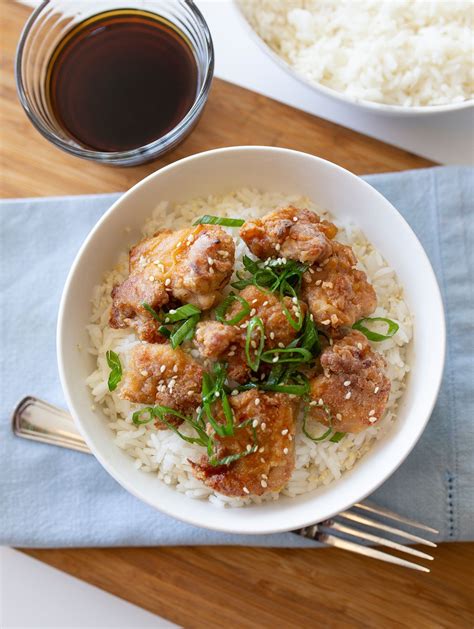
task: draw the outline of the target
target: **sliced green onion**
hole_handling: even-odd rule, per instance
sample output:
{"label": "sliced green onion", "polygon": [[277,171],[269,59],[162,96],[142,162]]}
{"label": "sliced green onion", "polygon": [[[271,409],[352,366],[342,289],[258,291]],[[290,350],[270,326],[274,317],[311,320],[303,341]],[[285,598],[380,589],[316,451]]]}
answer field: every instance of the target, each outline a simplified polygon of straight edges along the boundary
{"label": "sliced green onion", "polygon": [[309,314],[307,314],[305,318],[304,324],[303,331],[300,341],[300,346],[305,349],[306,349],[314,354],[319,354],[321,350],[318,331],[314,323]]}
{"label": "sliced green onion", "polygon": [[295,384],[283,384],[269,385],[264,383],[259,386],[260,389],[265,391],[278,392],[293,395],[303,396],[309,394],[309,386],[302,384],[301,385]]}
{"label": "sliced green onion", "polygon": [[199,315],[194,315],[189,318],[173,332],[170,336],[170,342],[173,349],[175,349],[185,341],[190,340],[193,338],[196,326],[199,320]]}
{"label": "sliced green onion", "polygon": [[290,292],[290,296],[293,298],[297,297],[296,291],[289,284],[283,283],[280,288],[281,305],[284,313],[289,323],[296,331],[300,330],[303,324],[304,317],[303,316],[303,311],[299,302],[296,304],[298,311],[298,318],[294,319],[286,305],[284,300],[285,294],[285,290]]}
{"label": "sliced green onion", "polygon": [[144,309],[152,315],[155,319],[161,323],[162,322],[162,318],[159,313],[156,312],[148,303],[144,302],[141,304]]}
{"label": "sliced green onion", "polygon": [[[208,435],[195,421],[190,418],[183,415],[172,408],[158,405],[153,407],[147,407],[133,413],[132,420],[135,425],[142,425],[156,419],[162,422],[182,439],[186,442],[203,446],[207,446]],[[199,435],[198,437],[192,437],[185,435],[172,423],[165,418],[168,414],[179,418],[193,427]],[[144,419],[141,418],[145,415]]]}
{"label": "sliced green onion", "polygon": [[187,304],[178,308],[172,312],[170,311],[163,314],[165,324],[166,323],[172,323],[180,321],[187,319],[192,316],[199,315],[201,314],[201,310],[195,306],[191,304]]}
{"label": "sliced green onion", "polygon": [[347,434],[344,432],[335,432],[329,440],[330,441],[336,443],[337,443],[342,440],[342,438]]}
{"label": "sliced green onion", "polygon": [[[265,341],[265,331],[263,322],[260,317],[254,316],[249,322],[247,328],[245,346],[245,352],[247,360],[247,363],[253,371],[258,371],[260,363],[260,359],[263,349]],[[255,329],[258,329],[260,334],[259,343],[256,349],[252,352],[254,348],[250,347],[253,340],[252,335]]]}
{"label": "sliced green onion", "polygon": [[204,215],[196,220],[192,225],[195,226],[200,224],[221,225],[221,226],[236,227],[242,226],[246,221],[242,219],[237,219],[220,217],[208,215]]}
{"label": "sliced green onion", "polygon": [[306,423],[309,409],[309,405],[307,404],[304,410],[302,430],[306,437],[315,442],[325,441],[333,431],[332,424],[332,417],[329,408],[325,405],[318,408],[323,408],[327,415],[329,420],[329,427],[321,436],[315,437],[309,433],[306,427]]}
{"label": "sliced green onion", "polygon": [[118,355],[114,351],[110,350],[106,352],[106,357],[107,363],[110,369],[111,369],[108,380],[108,387],[109,391],[114,391],[117,387],[122,378],[122,368],[120,360]]}
{"label": "sliced green onion", "polygon": [[[270,363],[276,362],[283,363],[295,363],[308,362],[312,360],[312,354],[307,349],[296,347],[293,348],[289,347],[284,348],[276,348],[268,350],[262,353],[260,358],[263,362]],[[278,360],[274,359],[278,356]]]}
{"label": "sliced green onion", "polygon": [[158,332],[167,338],[171,338],[170,337],[172,333],[169,329],[162,325],[158,327]]}
{"label": "sliced green onion", "polygon": [[[227,325],[235,325],[237,324],[250,313],[251,308],[247,301],[239,295],[232,293],[230,293],[215,310],[216,320]],[[242,305],[242,309],[238,311],[232,319],[225,319],[225,315],[230,305],[237,301]]]}
{"label": "sliced green onion", "polygon": [[[399,329],[399,324],[390,319],[381,317],[371,317],[367,318],[364,318],[356,322],[352,327],[352,328],[357,330],[363,333],[369,340],[377,342],[383,341],[387,339],[392,337]],[[372,331],[365,326],[363,322],[383,322],[387,324],[388,328],[386,334],[382,334]]]}

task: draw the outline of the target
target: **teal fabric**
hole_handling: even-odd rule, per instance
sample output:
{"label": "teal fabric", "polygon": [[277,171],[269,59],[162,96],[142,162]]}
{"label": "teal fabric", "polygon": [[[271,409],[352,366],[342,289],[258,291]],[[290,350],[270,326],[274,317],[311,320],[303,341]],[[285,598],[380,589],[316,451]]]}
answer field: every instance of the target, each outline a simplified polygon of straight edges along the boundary
{"label": "teal fabric", "polygon": [[[1,366],[0,464],[0,544],[35,547],[136,545],[233,544],[276,546],[315,546],[292,534],[257,536],[225,535],[186,525],[151,509],[123,490],[102,468],[92,456],[14,438],[10,426],[10,415],[18,400],[29,393],[64,407],[64,401],[56,369],[55,330],[58,305],[66,275],[80,244],[100,216],[120,196],[116,194],[58,198],[5,200],[0,203]],[[474,540],[474,487],[473,320],[473,221],[474,171],[468,168],[442,167],[408,172],[367,176],[367,180],[394,204],[412,226],[429,255],[442,290],[447,316],[448,352],[443,384],[434,413],[422,438],[400,469],[371,497],[373,501],[440,529],[439,540]]]}

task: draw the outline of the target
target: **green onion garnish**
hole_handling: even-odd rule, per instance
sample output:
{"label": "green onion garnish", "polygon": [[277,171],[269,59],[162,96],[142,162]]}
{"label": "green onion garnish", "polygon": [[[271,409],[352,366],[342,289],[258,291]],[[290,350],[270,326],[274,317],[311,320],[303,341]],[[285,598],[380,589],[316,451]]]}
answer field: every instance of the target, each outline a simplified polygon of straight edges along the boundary
{"label": "green onion garnish", "polygon": [[111,369],[108,380],[108,387],[109,391],[114,391],[117,387],[122,378],[122,368],[120,360],[118,355],[114,351],[110,350],[106,352],[106,357],[107,363],[110,369]]}
{"label": "green onion garnish", "polygon": [[195,226],[201,224],[219,225],[223,226],[234,227],[238,227],[242,226],[245,222],[245,220],[213,216],[209,215],[204,215],[196,220],[192,225]]}
{"label": "green onion garnish", "polygon": [[156,319],[157,321],[162,322],[162,318],[159,313],[156,312],[148,303],[144,302],[143,301],[142,306],[143,308],[152,315],[152,317]]}
{"label": "green onion garnish", "polygon": [[346,433],[342,432],[335,432],[329,440],[330,441],[336,443],[337,443],[342,440]]}
{"label": "green onion garnish", "polygon": [[191,304],[186,304],[176,309],[163,314],[165,324],[166,323],[172,323],[184,320],[190,317],[201,314],[201,310],[195,306]]}
{"label": "green onion garnish", "polygon": [[192,339],[194,335],[195,329],[199,320],[199,315],[196,314],[190,317],[175,330],[171,333],[170,337],[170,342],[173,349],[175,349],[184,342]]}
{"label": "green onion garnish", "polygon": [[263,362],[270,363],[298,363],[311,361],[313,357],[310,351],[306,349],[298,347],[287,347],[285,348],[276,348],[265,351],[261,354],[260,358]]}
{"label": "green onion garnish", "polygon": [[[216,309],[215,313],[217,321],[227,325],[235,325],[237,324],[250,313],[251,308],[247,301],[239,295],[232,293],[230,293],[219,305]],[[237,301],[242,305],[242,309],[238,311],[234,317],[226,320],[225,315],[230,305]]]}
{"label": "green onion garnish", "polygon": [[315,442],[325,441],[333,431],[332,424],[332,417],[329,408],[325,405],[318,407],[324,409],[329,421],[329,426],[327,430],[323,434],[318,437],[314,437],[307,431],[306,424],[308,414],[309,406],[307,403],[304,410],[302,430],[306,437]]}
{"label": "green onion garnish", "polygon": [[[376,342],[380,342],[392,337],[399,329],[399,324],[395,322],[390,319],[381,317],[371,317],[367,318],[364,318],[356,322],[352,327],[352,328],[357,330],[361,332],[370,340]],[[378,322],[385,322],[388,326],[386,334],[382,334],[372,331],[365,326],[363,322]]]}
{"label": "green onion garnish", "polygon": [[[260,359],[263,349],[265,341],[265,331],[263,322],[260,317],[254,316],[249,322],[247,328],[245,346],[245,352],[247,360],[247,363],[253,371],[258,371],[260,363]],[[251,345],[254,340],[252,336],[255,329],[258,329],[260,338],[259,339],[258,346],[254,349]]]}

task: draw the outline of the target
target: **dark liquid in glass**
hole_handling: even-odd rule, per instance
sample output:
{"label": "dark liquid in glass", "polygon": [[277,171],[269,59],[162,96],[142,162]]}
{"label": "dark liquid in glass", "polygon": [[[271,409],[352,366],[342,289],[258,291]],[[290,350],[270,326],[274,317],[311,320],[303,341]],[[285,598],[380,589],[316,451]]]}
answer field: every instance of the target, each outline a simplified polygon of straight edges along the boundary
{"label": "dark liquid in glass", "polygon": [[173,25],[153,14],[138,10],[127,9],[107,12],[94,16],[77,25],[60,43],[51,59],[48,72],[48,88],[52,112],[65,132],[85,147],[106,152],[134,149],[160,138],[180,122],[193,105],[197,89],[197,67],[194,55],[184,35]]}

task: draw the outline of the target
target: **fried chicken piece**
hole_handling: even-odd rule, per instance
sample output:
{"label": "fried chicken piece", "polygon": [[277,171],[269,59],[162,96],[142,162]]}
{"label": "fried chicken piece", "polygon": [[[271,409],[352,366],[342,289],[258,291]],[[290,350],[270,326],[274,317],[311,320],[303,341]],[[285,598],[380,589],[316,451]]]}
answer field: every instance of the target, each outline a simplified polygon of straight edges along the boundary
{"label": "fried chicken piece", "polygon": [[[277,393],[264,393],[251,390],[230,398],[236,424],[252,419],[257,421],[256,431],[258,450],[227,465],[214,466],[209,463],[207,456],[203,456],[198,463],[192,463],[194,476],[219,493],[230,496],[262,495],[269,492],[281,491],[291,476],[294,466],[295,408],[289,396]],[[217,446],[216,451],[218,459],[242,452],[255,445],[252,427],[250,425],[236,430],[234,436],[228,437],[215,436]]]}
{"label": "fried chicken piece", "polygon": [[302,297],[306,302],[317,324],[335,329],[345,326],[351,326],[358,320],[371,314],[377,306],[377,300],[375,292],[372,286],[368,281],[365,273],[355,268],[357,261],[351,247],[333,241],[333,254],[319,265],[311,267],[303,276]]}
{"label": "fried chicken piece", "polygon": [[[251,309],[250,313],[235,326],[225,324],[215,321],[209,321],[198,323],[195,339],[199,350],[204,357],[227,361],[228,367],[228,374],[231,379],[241,383],[246,382],[249,378],[250,372],[245,353],[245,345],[248,321],[255,316],[260,317],[263,321],[265,332],[265,337],[264,351],[280,346],[286,346],[295,339],[298,333],[290,324],[284,312],[280,299],[273,293],[263,291],[250,284],[238,294],[248,302]],[[301,308],[301,315],[305,316],[306,306],[303,302],[296,306],[290,297],[285,297],[283,302],[295,321],[298,317],[298,308]],[[242,308],[242,304],[237,301],[231,305],[226,315],[226,320],[232,320]],[[258,346],[259,336],[255,329],[255,341]]]}
{"label": "fried chicken piece", "polygon": [[336,431],[357,433],[374,424],[383,416],[390,392],[390,381],[384,374],[385,360],[380,354],[372,350],[365,336],[357,331],[352,331],[344,337],[325,349],[321,355],[321,363],[324,373],[311,380],[311,398],[319,404],[311,407],[310,416],[322,423],[329,424],[328,414],[320,403],[320,399],[331,414],[333,427]]}
{"label": "fried chicken piece", "polygon": [[312,211],[289,206],[270,213],[263,217],[247,221],[240,230],[240,235],[254,255],[262,259],[273,257],[282,257],[312,264],[328,257],[332,252],[332,246],[331,239],[338,233],[335,225],[325,220],[321,220],[319,216]]}
{"label": "fried chicken piece", "polygon": [[[137,403],[167,406],[185,415],[192,415],[196,408],[201,402],[201,393],[203,369],[191,356],[179,348],[173,349],[168,344],[151,344],[143,343],[134,346],[130,353],[129,363],[123,378],[119,394],[121,398]],[[165,419],[176,424],[181,423],[178,417],[170,415]],[[166,425],[158,423],[157,428],[165,429]]]}
{"label": "fried chicken piece", "polygon": [[157,311],[172,299],[195,305],[203,310],[211,308],[215,303],[232,275],[235,255],[235,246],[232,238],[219,226],[199,226],[178,231],[164,230],[159,232],[152,237],[144,239],[131,249],[129,257],[129,276],[121,285],[115,286],[112,292],[113,303],[109,323],[114,328],[134,326],[141,339],[151,342],[159,342],[164,339],[156,330],[157,326],[152,316],[141,304],[146,303]]}

